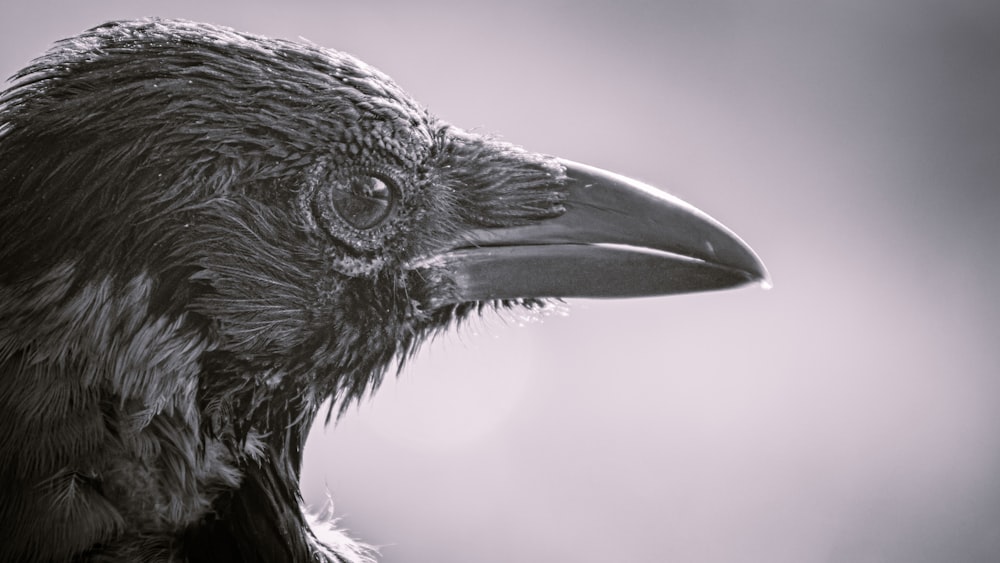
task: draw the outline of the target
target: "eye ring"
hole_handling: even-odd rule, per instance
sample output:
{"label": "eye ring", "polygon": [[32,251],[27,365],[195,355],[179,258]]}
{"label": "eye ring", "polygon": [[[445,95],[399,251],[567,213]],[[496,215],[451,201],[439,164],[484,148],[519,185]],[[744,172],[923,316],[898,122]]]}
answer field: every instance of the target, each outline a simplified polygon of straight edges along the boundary
{"label": "eye ring", "polygon": [[349,226],[360,231],[369,231],[385,223],[392,214],[399,199],[399,190],[392,180],[382,174],[367,172],[362,172],[350,176],[331,188],[330,195],[330,202],[336,214]]}

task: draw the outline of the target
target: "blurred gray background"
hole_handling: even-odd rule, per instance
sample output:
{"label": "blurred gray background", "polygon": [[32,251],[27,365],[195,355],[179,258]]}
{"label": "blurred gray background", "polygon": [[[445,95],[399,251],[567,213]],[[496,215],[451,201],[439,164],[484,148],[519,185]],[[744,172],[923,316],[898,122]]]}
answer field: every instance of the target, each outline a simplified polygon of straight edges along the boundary
{"label": "blurred gray background", "polygon": [[303,483],[306,500],[319,509],[330,492],[342,525],[377,546],[388,563],[608,562],[1000,562],[1000,306],[1000,2],[691,0],[428,2],[99,1],[5,4],[0,21],[0,74],[7,77],[57,40],[109,19],[154,15],[209,21],[271,36],[300,38],[355,54],[385,71],[433,112],[465,128],[494,133],[523,146],[625,173],[677,194],[729,225],[757,250],[772,272],[775,287],[669,298],[616,301],[575,300],[542,322],[518,316],[488,317],[429,345],[401,374],[330,430],[317,426],[308,445]]}

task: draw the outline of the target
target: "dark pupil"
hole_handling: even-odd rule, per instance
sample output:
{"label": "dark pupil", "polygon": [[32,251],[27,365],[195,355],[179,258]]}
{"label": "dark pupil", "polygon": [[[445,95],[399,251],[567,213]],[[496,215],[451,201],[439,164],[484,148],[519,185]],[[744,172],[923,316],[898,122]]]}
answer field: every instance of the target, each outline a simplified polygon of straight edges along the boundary
{"label": "dark pupil", "polygon": [[378,225],[387,217],[392,207],[393,193],[381,179],[369,176],[353,179],[346,188],[333,190],[333,204],[338,214],[347,222],[354,227],[360,229],[368,229]]}

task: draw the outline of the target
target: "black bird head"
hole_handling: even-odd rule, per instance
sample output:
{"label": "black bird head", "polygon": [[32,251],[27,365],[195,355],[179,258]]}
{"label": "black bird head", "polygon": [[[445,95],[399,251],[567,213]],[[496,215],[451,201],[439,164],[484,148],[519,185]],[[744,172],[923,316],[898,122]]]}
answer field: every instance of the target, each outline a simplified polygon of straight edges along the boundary
{"label": "black bird head", "polygon": [[346,544],[325,546],[314,538],[298,506],[298,472],[305,435],[322,402],[331,398],[338,409],[375,387],[394,358],[405,358],[426,336],[486,307],[541,306],[546,298],[655,295],[729,287],[766,278],[762,264],[737,237],[699,210],[632,180],[463,131],[431,116],[381,72],[336,51],[181,21],[144,20],[106,24],[62,43],[19,73],[0,103],[0,560],[298,560],[358,558],[360,553]]}

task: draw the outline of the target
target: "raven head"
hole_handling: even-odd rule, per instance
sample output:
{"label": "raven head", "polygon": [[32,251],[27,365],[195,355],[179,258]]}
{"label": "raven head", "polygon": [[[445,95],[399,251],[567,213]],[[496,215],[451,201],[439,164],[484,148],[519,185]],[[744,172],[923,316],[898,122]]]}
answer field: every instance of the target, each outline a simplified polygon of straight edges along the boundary
{"label": "raven head", "polygon": [[296,560],[319,556],[350,559],[351,547],[326,547],[312,536],[298,507],[297,474],[306,432],[322,402],[331,398],[338,409],[375,387],[393,358],[404,358],[429,334],[485,307],[539,306],[545,298],[653,295],[729,287],[767,278],[762,264],[735,235],[693,207],[626,178],[463,131],[431,116],[382,73],[349,56],[310,45],[267,39],[206,25],[178,21],[144,20],[110,23],[63,42],[17,75],[15,85],[0,97],[0,408],[4,415],[0,443],[0,538],[10,556],[27,559],[187,557],[192,560]]}

